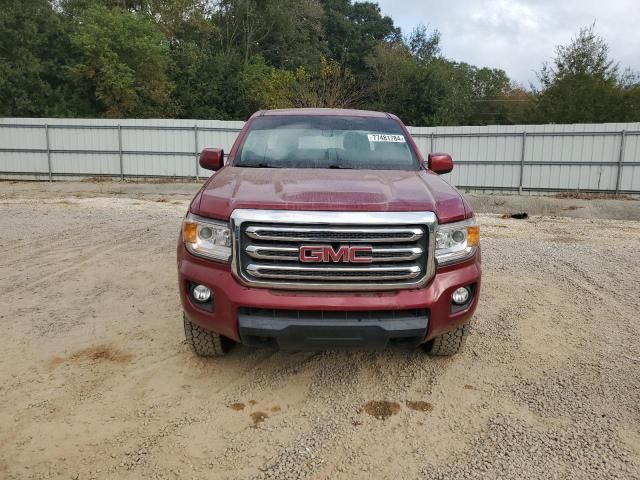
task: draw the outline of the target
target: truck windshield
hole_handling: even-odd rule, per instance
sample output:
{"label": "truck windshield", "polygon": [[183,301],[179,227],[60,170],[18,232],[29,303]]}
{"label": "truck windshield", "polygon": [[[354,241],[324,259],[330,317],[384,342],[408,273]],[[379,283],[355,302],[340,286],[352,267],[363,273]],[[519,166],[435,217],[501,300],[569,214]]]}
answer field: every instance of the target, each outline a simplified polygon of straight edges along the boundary
{"label": "truck windshield", "polygon": [[234,166],[265,168],[331,168],[397,170],[417,170],[421,167],[399,123],[395,119],[370,117],[277,115],[267,116],[254,119],[235,157]]}

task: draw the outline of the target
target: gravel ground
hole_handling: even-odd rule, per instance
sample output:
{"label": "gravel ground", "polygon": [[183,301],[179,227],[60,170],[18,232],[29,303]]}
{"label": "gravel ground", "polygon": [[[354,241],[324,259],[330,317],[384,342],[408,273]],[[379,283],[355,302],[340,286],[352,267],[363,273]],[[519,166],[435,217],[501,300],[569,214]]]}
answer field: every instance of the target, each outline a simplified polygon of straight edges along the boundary
{"label": "gravel ground", "polygon": [[[91,195],[16,193],[0,183],[0,318],[4,341],[0,365],[0,479],[78,478],[314,479],[601,478],[640,479],[640,323],[640,222],[537,216],[524,220],[503,219],[498,215],[480,215],[484,270],[482,299],[464,352],[451,358],[430,358],[418,351],[284,353],[238,347],[223,359],[197,359],[184,343],[175,272],[175,240],[189,197],[182,194],[137,198],[101,193]],[[640,208],[632,200],[628,209]]]}

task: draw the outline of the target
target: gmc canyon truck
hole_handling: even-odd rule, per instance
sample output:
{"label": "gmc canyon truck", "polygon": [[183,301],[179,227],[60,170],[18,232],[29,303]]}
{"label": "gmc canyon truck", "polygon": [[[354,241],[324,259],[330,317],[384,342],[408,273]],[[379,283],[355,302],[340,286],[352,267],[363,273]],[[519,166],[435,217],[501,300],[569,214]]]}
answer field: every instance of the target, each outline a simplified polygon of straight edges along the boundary
{"label": "gmc canyon truck", "polygon": [[312,350],[397,345],[420,346],[431,355],[451,355],[461,348],[478,302],[481,277],[479,233],[471,207],[460,193],[439,176],[454,167],[450,155],[431,153],[425,161],[406,127],[395,115],[368,111],[320,109],[258,111],[247,121],[226,158],[222,149],[204,149],[198,161],[203,168],[216,171],[193,198],[184,221],[176,252],[186,340],[199,356],[222,356],[234,342],[255,346],[270,346],[287,350]]}

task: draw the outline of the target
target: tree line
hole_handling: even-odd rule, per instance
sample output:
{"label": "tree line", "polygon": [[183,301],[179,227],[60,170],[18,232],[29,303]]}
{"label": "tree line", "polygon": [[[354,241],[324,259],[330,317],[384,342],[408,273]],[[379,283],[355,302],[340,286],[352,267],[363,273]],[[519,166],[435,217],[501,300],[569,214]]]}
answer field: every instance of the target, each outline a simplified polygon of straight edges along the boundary
{"label": "tree line", "polygon": [[178,118],[245,119],[256,109],[295,107],[352,107],[387,111],[399,115],[407,124],[423,126],[540,123],[571,123],[640,121],[640,79],[636,73],[622,69],[612,59],[606,42],[591,25],[580,30],[569,44],[557,47],[550,60],[538,69],[538,87],[517,85],[503,70],[472,65],[447,58],[440,49],[440,34],[421,25],[406,35],[374,2],[335,0],[4,0],[0,15],[0,116],[38,117]]}

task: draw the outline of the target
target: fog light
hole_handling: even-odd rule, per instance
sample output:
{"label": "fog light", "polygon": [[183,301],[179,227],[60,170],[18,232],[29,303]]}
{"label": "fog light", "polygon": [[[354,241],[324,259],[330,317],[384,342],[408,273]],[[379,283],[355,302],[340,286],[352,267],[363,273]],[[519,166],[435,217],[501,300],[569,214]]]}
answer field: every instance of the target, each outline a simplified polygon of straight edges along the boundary
{"label": "fog light", "polygon": [[198,285],[193,288],[192,293],[193,298],[198,302],[203,303],[208,301],[211,297],[211,292],[209,288],[203,285]]}
{"label": "fog light", "polygon": [[453,303],[457,305],[461,305],[466,304],[470,297],[470,292],[468,287],[460,287],[454,291],[452,295],[452,299]]}

